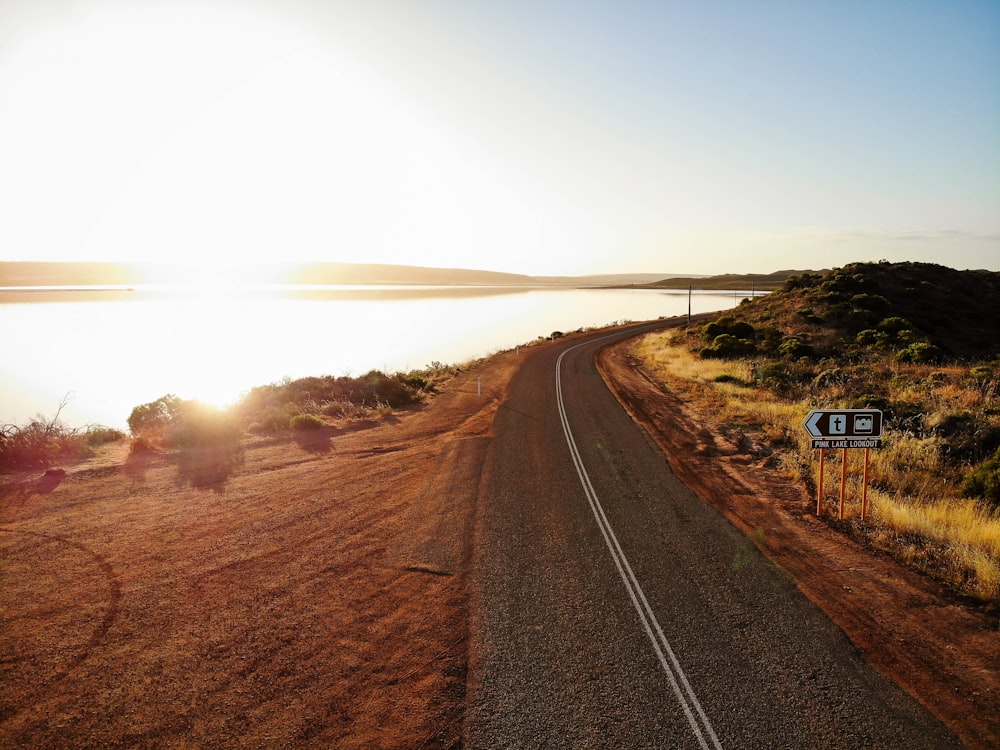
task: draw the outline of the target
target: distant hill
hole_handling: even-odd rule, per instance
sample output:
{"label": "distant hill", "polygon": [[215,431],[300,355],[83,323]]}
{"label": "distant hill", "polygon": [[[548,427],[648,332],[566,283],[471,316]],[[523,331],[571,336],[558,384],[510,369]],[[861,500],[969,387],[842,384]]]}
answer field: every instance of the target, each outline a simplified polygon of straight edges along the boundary
{"label": "distant hill", "polygon": [[95,286],[126,285],[141,283],[141,277],[136,269],[120,264],[104,262],[56,263],[46,262],[0,262],[0,286],[14,287],[21,286],[47,286],[88,285]]}
{"label": "distant hill", "polygon": [[285,279],[286,283],[302,284],[429,285],[526,285],[534,283],[532,277],[525,275],[467,269],[446,269],[404,265],[337,263],[314,263],[297,266]]}
{"label": "distant hill", "polygon": [[[602,274],[578,276],[542,276],[534,277],[537,283],[556,285],[588,286],[601,287],[644,287],[664,278],[664,273],[633,273],[631,274]],[[683,277],[688,282],[693,281],[697,285],[701,276]],[[687,283],[683,288],[687,289]]]}
{"label": "distant hill", "polygon": [[679,277],[665,278],[643,285],[647,288],[686,289],[690,286],[702,290],[746,290],[769,291],[781,288],[789,277],[814,272],[797,270],[783,270],[767,274],[727,274],[693,278],[687,277]]}
{"label": "distant hill", "polygon": [[841,356],[869,348],[903,350],[916,344],[914,351],[938,351],[945,356],[974,359],[1000,356],[1000,273],[986,270],[960,271],[933,263],[854,263],[822,274],[806,273],[790,276],[780,290],[746,303],[727,314],[753,325],[765,337],[760,343],[767,346],[767,331],[780,331],[784,337],[795,336],[814,347],[820,355]]}
{"label": "distant hill", "polygon": [[[264,283],[362,285],[503,286],[621,286],[641,284],[663,278],[663,274],[644,273],[577,276],[535,276],[469,269],[434,268],[404,265],[340,263],[309,263],[299,264],[236,267],[216,274],[224,277],[228,274],[239,280]],[[70,263],[38,262],[0,262],[0,287],[39,286],[111,286],[153,283],[183,283],[198,279],[202,274],[202,268],[165,264]]]}

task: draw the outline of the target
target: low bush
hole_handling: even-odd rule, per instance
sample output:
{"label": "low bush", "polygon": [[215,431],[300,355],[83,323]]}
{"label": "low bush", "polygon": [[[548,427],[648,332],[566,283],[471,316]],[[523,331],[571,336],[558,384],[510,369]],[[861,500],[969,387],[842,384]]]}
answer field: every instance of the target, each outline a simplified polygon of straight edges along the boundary
{"label": "low bush", "polygon": [[117,430],[101,426],[92,426],[82,431],[65,427],[58,417],[67,402],[63,401],[52,419],[39,416],[24,425],[10,424],[0,425],[0,471],[16,471],[46,468],[57,462],[77,460],[92,455],[95,448],[124,438],[124,434]]}
{"label": "low bush", "polygon": [[320,418],[312,414],[299,414],[292,417],[289,423],[289,427],[294,430],[298,431],[317,430],[324,426]]}
{"label": "low bush", "polygon": [[720,335],[729,335],[738,339],[742,339],[752,341],[755,335],[755,330],[753,326],[743,321],[737,321],[731,316],[723,316],[714,321],[710,322],[703,327],[701,331],[702,337],[709,341],[716,341]]}
{"label": "low bush", "polygon": [[255,415],[247,428],[251,433],[260,434],[274,433],[287,429],[291,418],[294,414],[292,405],[273,405],[263,409]]}
{"label": "low bush", "polygon": [[942,353],[939,348],[932,344],[927,342],[918,342],[910,344],[896,354],[896,361],[903,363],[931,363],[940,361]]}
{"label": "low bush", "polygon": [[154,447],[188,449],[222,445],[230,445],[238,442],[241,432],[236,416],[231,412],[194,400],[183,400],[169,393],[155,401],[135,407],[127,421],[134,438],[142,438]]}
{"label": "low bush", "polygon": [[84,442],[91,447],[97,447],[114,442],[118,442],[125,439],[126,435],[121,430],[95,425],[87,428],[83,435]]}
{"label": "low bush", "polygon": [[248,425],[251,432],[268,433],[288,429],[291,418],[298,414],[315,414],[348,419],[367,415],[373,410],[384,408],[398,408],[421,401],[434,387],[434,379],[444,377],[447,371],[439,363],[434,363],[430,369],[422,372],[387,374],[379,370],[372,370],[358,377],[340,376],[316,376],[284,381],[252,389],[235,408],[235,413]]}
{"label": "low bush", "polygon": [[962,491],[965,496],[982,498],[996,508],[1000,509],[1000,448],[993,456],[967,475],[962,485]]}
{"label": "low bush", "polygon": [[172,444],[181,448],[195,448],[233,444],[237,443],[242,432],[234,416],[225,410],[193,400],[184,402],[170,436]]}
{"label": "low bush", "polygon": [[158,431],[168,427],[179,418],[183,401],[173,394],[168,394],[154,401],[134,407],[127,421],[129,428],[133,435]]}
{"label": "low bush", "polygon": [[88,448],[81,435],[74,430],[65,429],[58,421],[48,421],[38,418],[22,426],[11,424],[0,426],[0,471],[17,471],[31,469],[47,468],[55,462],[72,460],[87,454]]}
{"label": "low bush", "polygon": [[754,353],[756,348],[753,342],[746,339],[741,339],[731,334],[721,334],[716,336],[711,345],[702,349],[699,355],[703,358],[716,358],[725,359],[741,357]]}
{"label": "low bush", "polygon": [[803,359],[812,359],[816,357],[816,352],[813,346],[801,337],[795,336],[789,336],[782,341],[778,348],[778,352],[781,357],[792,360]]}

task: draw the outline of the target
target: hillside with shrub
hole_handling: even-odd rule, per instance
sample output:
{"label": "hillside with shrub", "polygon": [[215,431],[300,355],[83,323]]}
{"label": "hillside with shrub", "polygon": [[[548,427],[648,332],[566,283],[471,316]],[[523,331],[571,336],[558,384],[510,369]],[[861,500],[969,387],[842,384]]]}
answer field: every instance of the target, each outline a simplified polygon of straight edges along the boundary
{"label": "hillside with shrub", "polygon": [[[814,494],[818,483],[814,455],[802,423],[810,409],[879,408],[886,419],[883,448],[872,452],[870,484],[872,515],[864,524],[855,518],[842,523],[844,530],[939,578],[960,592],[995,605],[1000,602],[1000,274],[988,271],[959,271],[930,263],[856,263],[824,273],[791,276],[780,290],[744,303],[706,323],[648,337],[637,348],[646,365],[671,387],[683,389],[696,403],[711,404],[722,430],[753,448],[767,464],[797,475]],[[858,477],[851,477],[853,496],[859,496]],[[830,463],[837,464],[840,456],[830,451]]]}

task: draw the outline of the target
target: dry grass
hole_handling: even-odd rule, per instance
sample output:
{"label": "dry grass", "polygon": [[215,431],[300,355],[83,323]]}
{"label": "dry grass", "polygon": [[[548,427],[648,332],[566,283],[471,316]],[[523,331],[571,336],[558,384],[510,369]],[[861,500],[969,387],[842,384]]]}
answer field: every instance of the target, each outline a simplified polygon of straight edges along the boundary
{"label": "dry grass", "polygon": [[[869,471],[869,516],[863,524],[856,517],[860,506],[851,506],[851,528],[874,545],[944,581],[963,594],[994,604],[1000,601],[1000,514],[977,501],[960,497],[961,469],[943,459],[941,439],[932,429],[952,415],[964,412],[983,413],[997,396],[968,377],[968,368],[901,364],[888,361],[868,368],[870,383],[889,383],[888,397],[895,403],[915,405],[924,433],[886,430],[882,449],[871,452]],[[811,408],[840,408],[859,390],[858,373],[842,384],[820,390],[806,387],[783,397],[754,383],[754,364],[746,360],[701,359],[686,346],[684,334],[667,333],[650,334],[636,343],[635,353],[655,376],[716,421],[722,434],[751,433],[774,448],[775,463],[813,488],[818,484],[818,463],[802,424]],[[835,507],[839,501],[841,468],[839,451],[827,454],[824,506]],[[848,456],[848,498],[861,498],[861,457]]]}

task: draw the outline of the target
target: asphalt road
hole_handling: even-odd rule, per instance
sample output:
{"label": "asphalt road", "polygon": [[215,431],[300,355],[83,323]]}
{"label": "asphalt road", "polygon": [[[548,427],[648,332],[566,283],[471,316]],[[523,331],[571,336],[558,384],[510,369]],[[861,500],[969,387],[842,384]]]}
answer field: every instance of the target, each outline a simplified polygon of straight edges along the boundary
{"label": "asphalt road", "polygon": [[599,335],[540,350],[529,358],[512,383],[509,399],[497,413],[494,436],[483,470],[472,562],[472,626],[466,743],[471,748],[929,748],[962,746],[938,721],[892,683],[865,665],[843,633],[718,512],[704,504],[673,475],[664,457],[620,407],[594,367],[594,353],[612,339]]}

